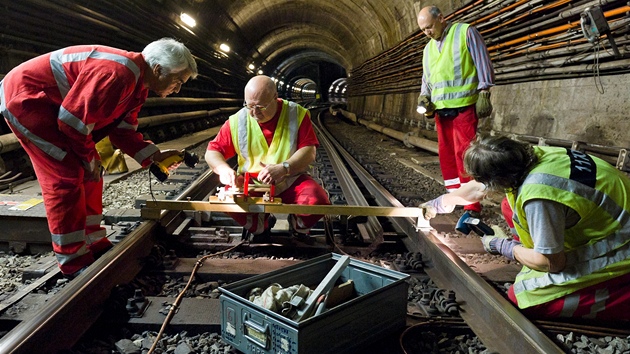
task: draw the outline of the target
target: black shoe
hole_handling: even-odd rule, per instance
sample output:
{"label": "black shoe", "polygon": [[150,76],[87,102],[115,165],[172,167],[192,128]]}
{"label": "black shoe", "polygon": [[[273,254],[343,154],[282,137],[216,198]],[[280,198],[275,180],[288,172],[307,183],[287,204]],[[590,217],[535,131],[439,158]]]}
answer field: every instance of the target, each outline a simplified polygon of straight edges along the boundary
{"label": "black shoe", "polygon": [[113,248],[113,244],[112,244],[107,247],[103,249],[98,252],[94,252],[93,255],[94,259],[96,260],[100,258],[102,256],[107,252]]}
{"label": "black shoe", "polygon": [[308,234],[307,234],[294,231],[292,233],[294,238],[298,241],[305,244],[312,245],[315,243],[315,239]]}
{"label": "black shoe", "polygon": [[263,231],[263,233],[257,235],[255,234],[251,235],[251,243],[255,243],[259,244],[264,243],[271,243],[271,237],[270,230],[266,229],[268,230]]}
{"label": "black shoe", "polygon": [[90,266],[86,266],[73,273],[69,274],[63,274],[63,276],[67,279],[72,280],[74,279],[84,272]]}
{"label": "black shoe", "polygon": [[271,230],[275,225],[277,221],[277,218],[272,214],[270,214],[267,221],[268,225],[267,229],[265,230]]}

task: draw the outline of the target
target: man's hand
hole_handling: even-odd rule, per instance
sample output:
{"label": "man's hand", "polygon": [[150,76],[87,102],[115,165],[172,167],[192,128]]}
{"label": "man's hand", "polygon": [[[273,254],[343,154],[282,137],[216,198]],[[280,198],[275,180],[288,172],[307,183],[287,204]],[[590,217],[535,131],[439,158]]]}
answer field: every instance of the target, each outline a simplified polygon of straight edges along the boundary
{"label": "man's hand", "polygon": [[425,95],[419,95],[418,100],[418,107],[423,107],[427,110],[423,113],[419,111],[418,113],[424,114],[426,118],[432,118],[434,117],[435,105],[430,101],[430,97]]}
{"label": "man's hand", "polygon": [[261,162],[261,166],[264,168],[258,173],[258,180],[265,184],[274,184],[279,182],[286,178],[286,168],[281,164],[265,164]]}
{"label": "man's hand", "polygon": [[438,214],[451,213],[454,209],[455,205],[443,205],[443,195],[434,199],[421,204],[419,207],[422,209],[425,220],[429,220],[433,218]]}
{"label": "man's hand", "polygon": [[162,163],[169,158],[175,156],[182,156],[182,158],[179,162],[172,163],[168,166],[166,167],[170,170],[172,170],[178,167],[183,161],[183,154],[184,154],[183,150],[168,149],[168,150],[159,151],[153,154],[152,157],[152,161],[158,162]]}
{"label": "man's hand", "polygon": [[492,228],[496,235],[486,235],[482,237],[482,241],[484,248],[488,253],[496,255],[502,255],[506,257],[511,260],[515,260],[514,255],[514,247],[522,244],[521,243],[512,239],[507,237],[503,231],[497,226],[493,224]]}
{"label": "man's hand", "polygon": [[493,109],[490,98],[490,91],[480,91],[479,94],[478,99],[476,103],[476,111],[478,118],[485,118],[491,115]]}
{"label": "man's hand", "polygon": [[101,160],[96,159],[93,166],[84,166],[85,171],[84,178],[85,181],[91,181],[96,182],[100,181],[101,178],[104,172],[104,169],[103,169]]}
{"label": "man's hand", "polygon": [[231,168],[228,164],[224,164],[216,167],[212,171],[218,175],[219,175],[220,182],[225,185],[233,187],[241,187],[243,183],[243,178],[237,179],[235,170]]}

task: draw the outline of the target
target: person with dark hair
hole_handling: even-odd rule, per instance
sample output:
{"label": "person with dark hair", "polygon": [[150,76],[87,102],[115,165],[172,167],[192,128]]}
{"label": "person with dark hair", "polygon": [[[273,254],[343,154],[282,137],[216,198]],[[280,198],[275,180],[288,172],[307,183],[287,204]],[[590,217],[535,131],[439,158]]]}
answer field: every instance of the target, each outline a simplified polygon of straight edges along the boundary
{"label": "person with dark hair", "polygon": [[112,247],[101,224],[102,215],[102,164],[95,144],[108,135],[112,143],[145,167],[156,161],[162,161],[181,152],[176,150],[160,150],[156,145],[143,139],[143,135],[136,131],[138,124],[138,113],[151,90],[162,98],[178,92],[184,83],[197,76],[197,64],[187,47],[173,39],[165,38],[153,42],[146,46],[142,53],[132,52],[100,45],[83,45],[67,47],[34,58],[21,64],[10,71],[0,83],[0,111],[30,158],[41,188],[54,251],[62,273],[70,278],[78,275],[100,255]]}
{"label": "person with dark hair", "polygon": [[508,292],[508,298],[526,313],[538,318],[573,317],[626,321],[630,321],[630,193],[630,179],[606,161],[579,151],[558,147],[534,146],[499,136],[477,139],[466,152],[464,159],[466,170],[473,180],[455,192],[441,196],[424,204],[428,218],[451,211],[455,205],[461,205],[482,200],[487,191],[505,192],[510,207],[511,217],[520,242],[498,233],[481,237],[484,247],[490,254],[501,255],[524,265]]}
{"label": "person with dark hair", "polygon": [[[494,70],[483,38],[475,28],[465,23],[453,23],[446,21],[440,9],[435,6],[428,6],[421,9],[417,18],[418,26],[430,39],[423,52],[423,68],[421,92],[418,98],[418,107],[424,107],[426,117],[431,118],[435,117],[440,165],[445,187],[450,193],[471,179],[465,174],[463,162],[463,153],[477,134],[478,119],[490,116],[492,109],[489,88],[494,85]],[[463,206],[466,211],[476,216],[481,213],[482,207],[478,202]]]}
{"label": "person with dark hair", "polygon": [[[330,204],[327,192],[308,174],[309,165],[316,159],[316,149],[319,144],[312,125],[309,111],[296,103],[279,99],[276,85],[270,77],[263,75],[258,75],[249,80],[245,87],[244,94],[245,100],[244,107],[226,121],[217,135],[208,145],[205,158],[208,164],[219,177],[222,183],[232,187],[242,187],[244,172],[257,173],[257,181],[266,185],[275,185],[275,194],[288,204],[321,205]],[[270,230],[275,222],[275,216],[261,213],[229,213],[233,218],[253,235],[252,242],[270,242]],[[298,240],[305,242],[313,242],[309,235],[311,229],[324,215],[289,214],[288,221],[291,229]],[[225,160],[237,155],[238,159],[238,167],[236,172]]]}

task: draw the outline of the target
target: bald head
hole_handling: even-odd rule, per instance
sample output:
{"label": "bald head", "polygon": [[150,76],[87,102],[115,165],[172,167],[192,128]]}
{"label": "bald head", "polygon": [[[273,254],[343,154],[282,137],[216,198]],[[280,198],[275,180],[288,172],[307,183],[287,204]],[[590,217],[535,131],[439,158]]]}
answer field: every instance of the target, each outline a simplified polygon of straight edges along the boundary
{"label": "bald head", "polygon": [[443,32],[446,26],[446,21],[439,8],[435,6],[428,6],[421,9],[418,15],[417,21],[419,28],[429,37],[436,40],[440,40],[443,34]]}
{"label": "bald head", "polygon": [[249,107],[254,107],[254,109],[249,108],[251,116],[261,122],[265,122],[271,120],[277,111],[277,105],[273,104],[278,97],[276,85],[272,79],[265,75],[258,75],[249,80],[245,87],[244,93],[245,101]]}
{"label": "bald head", "polygon": [[245,96],[247,97],[248,93],[253,95],[257,94],[261,95],[269,94],[273,95],[277,93],[275,84],[271,78],[265,75],[259,75],[250,79],[245,88]]}

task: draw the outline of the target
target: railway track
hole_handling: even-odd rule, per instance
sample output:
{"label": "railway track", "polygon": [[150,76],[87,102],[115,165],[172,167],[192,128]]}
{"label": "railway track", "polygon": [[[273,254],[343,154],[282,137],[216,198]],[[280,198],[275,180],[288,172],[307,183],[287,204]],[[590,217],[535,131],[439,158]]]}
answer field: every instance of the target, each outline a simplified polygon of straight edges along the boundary
{"label": "railway track", "polygon": [[[216,285],[293,265],[305,259],[332,251],[372,261],[385,267],[400,268],[399,259],[384,254],[421,254],[420,274],[429,276],[441,289],[454,290],[461,318],[450,319],[460,327],[464,321],[489,349],[503,353],[514,352],[516,347],[520,353],[560,353],[564,352],[548,334],[578,330],[582,333],[623,334],[619,329],[558,323],[533,323],[518,312],[487,279],[514,278],[509,275],[518,266],[501,264],[474,270],[464,260],[467,255],[484,253],[477,238],[446,237],[440,230],[452,230],[455,221],[451,215],[436,219],[431,228],[416,230],[416,220],[409,218],[388,218],[371,216],[366,218],[326,217],[314,230],[315,244],[305,244],[292,238],[281,222],[273,231],[271,244],[248,244],[245,234],[220,212],[162,211],[157,221],[141,221],[125,230],[126,234],[114,247],[85,272],[70,282],[4,335],[0,340],[0,353],[27,353],[42,352],[42,343],[46,343],[44,352],[56,352],[74,346],[93,324],[109,310],[112,295],[118,291],[123,294],[123,303],[127,308],[128,324],[135,328],[158,331],[164,321],[163,311],[173,303],[173,294],[162,296],[157,291],[130,289],[139,276],[148,276],[152,279],[185,279],[190,276],[201,255],[229,251],[229,257],[206,259],[195,275],[197,299],[186,299],[169,325],[173,328],[203,328],[207,331],[220,331]],[[377,180],[388,180],[386,171],[374,171],[374,164],[364,157],[355,158],[337,142],[321,122],[318,126],[321,147],[312,173],[331,194],[333,203],[369,206],[402,207],[403,203]],[[206,200],[218,185],[217,178],[208,170],[193,178],[181,171],[182,179],[193,180],[173,200]],[[407,324],[431,320],[421,305],[411,304]],[[197,144],[211,133],[207,132],[191,137],[198,142],[172,142],[172,147]],[[274,255],[280,259],[242,258],[260,254]],[[54,278],[56,271],[54,266],[44,277]],[[391,346],[398,345],[395,339],[383,342]],[[408,200],[415,197],[401,192]],[[167,193],[155,198],[170,198]]]}

